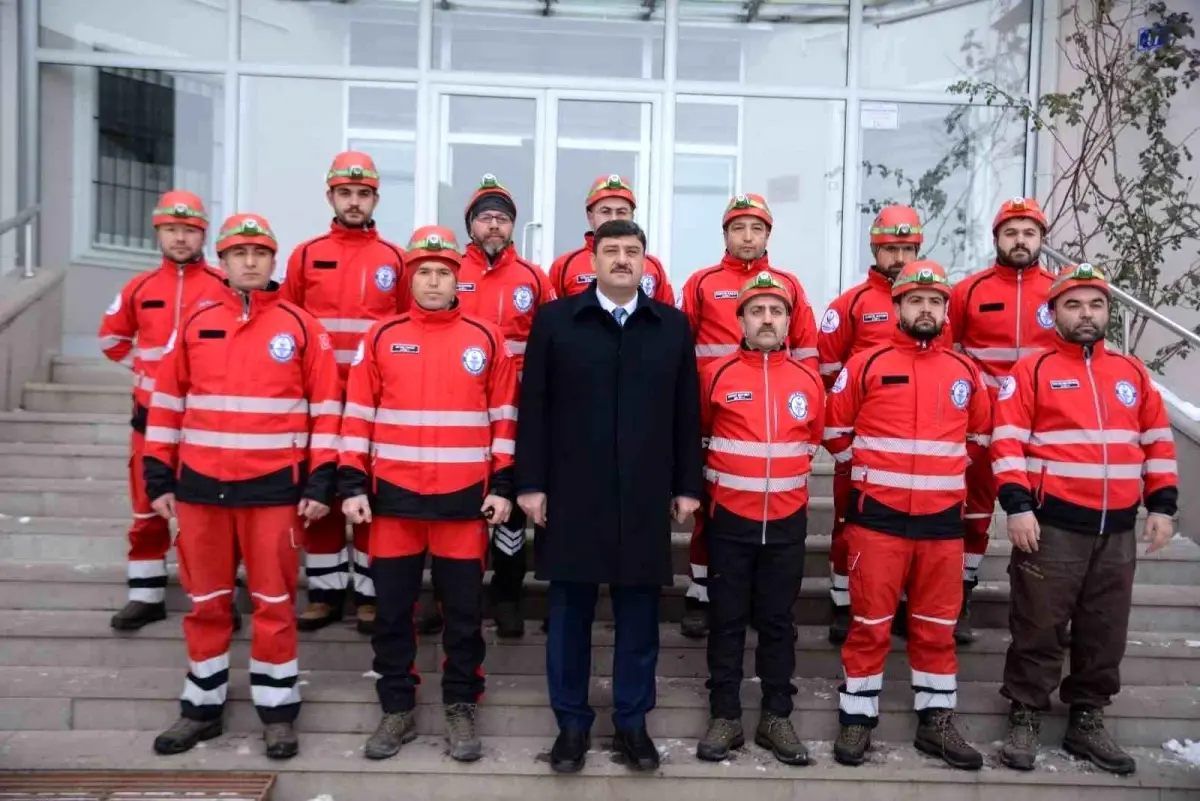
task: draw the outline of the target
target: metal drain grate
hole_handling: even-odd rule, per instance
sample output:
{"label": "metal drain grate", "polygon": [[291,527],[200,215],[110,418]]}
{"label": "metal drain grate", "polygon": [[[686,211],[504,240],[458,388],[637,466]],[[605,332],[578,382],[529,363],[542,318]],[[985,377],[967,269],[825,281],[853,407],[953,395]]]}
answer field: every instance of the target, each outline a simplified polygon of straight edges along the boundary
{"label": "metal drain grate", "polygon": [[275,774],[234,772],[181,772],[163,771],[141,772],[101,771],[34,772],[0,772],[0,801],[260,801],[266,801],[275,780]]}

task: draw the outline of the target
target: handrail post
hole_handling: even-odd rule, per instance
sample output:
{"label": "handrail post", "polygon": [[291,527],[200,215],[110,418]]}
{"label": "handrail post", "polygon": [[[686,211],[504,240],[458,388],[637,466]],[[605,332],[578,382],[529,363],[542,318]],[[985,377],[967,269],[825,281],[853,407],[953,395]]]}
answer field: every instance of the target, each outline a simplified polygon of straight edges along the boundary
{"label": "handrail post", "polygon": [[1132,312],[1130,308],[1123,303],[1121,307],[1122,335],[1122,343],[1121,350],[1125,355],[1129,355],[1131,351]]}
{"label": "handrail post", "polygon": [[23,277],[27,279],[34,277],[34,222],[36,218],[30,218],[26,223],[24,229]]}

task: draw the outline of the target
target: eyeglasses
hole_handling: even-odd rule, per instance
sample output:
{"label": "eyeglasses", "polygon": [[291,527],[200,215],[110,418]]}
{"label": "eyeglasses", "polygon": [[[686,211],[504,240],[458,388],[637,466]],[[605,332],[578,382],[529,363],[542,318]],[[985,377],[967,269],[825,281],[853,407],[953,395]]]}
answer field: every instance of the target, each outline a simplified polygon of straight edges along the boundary
{"label": "eyeglasses", "polygon": [[273,242],[276,242],[276,237],[270,229],[259,224],[256,220],[249,219],[244,221],[234,228],[227,229],[221,232],[218,238],[218,243],[234,236],[261,237],[269,239]]}
{"label": "eyeglasses", "polygon": [[497,212],[498,213],[487,213],[478,215],[474,219],[475,222],[481,222],[489,226],[494,225],[501,226],[507,224],[511,224],[513,221],[509,215]]}

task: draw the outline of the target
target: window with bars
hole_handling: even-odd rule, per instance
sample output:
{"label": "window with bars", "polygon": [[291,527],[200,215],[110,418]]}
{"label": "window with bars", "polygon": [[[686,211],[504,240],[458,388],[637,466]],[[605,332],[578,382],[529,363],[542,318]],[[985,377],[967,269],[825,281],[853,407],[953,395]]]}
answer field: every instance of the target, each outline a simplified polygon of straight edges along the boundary
{"label": "window with bars", "polygon": [[[172,188],[185,188],[211,199],[214,101],[209,88],[161,71],[114,68],[98,69],[96,113],[97,147],[96,169],[93,180],[93,240],[96,245],[147,250],[157,250],[150,214],[160,194]],[[176,134],[186,137],[186,147],[180,147]],[[181,123],[186,124],[187,131],[178,130]]]}

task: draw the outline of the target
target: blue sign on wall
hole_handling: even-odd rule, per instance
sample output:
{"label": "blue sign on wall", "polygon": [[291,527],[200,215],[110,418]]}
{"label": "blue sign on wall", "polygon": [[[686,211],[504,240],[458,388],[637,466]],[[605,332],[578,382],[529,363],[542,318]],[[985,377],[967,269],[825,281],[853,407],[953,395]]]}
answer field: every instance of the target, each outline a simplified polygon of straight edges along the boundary
{"label": "blue sign on wall", "polygon": [[1138,51],[1150,51],[1158,49],[1162,47],[1164,43],[1162,35],[1156,27],[1148,27],[1139,29],[1138,42]]}

